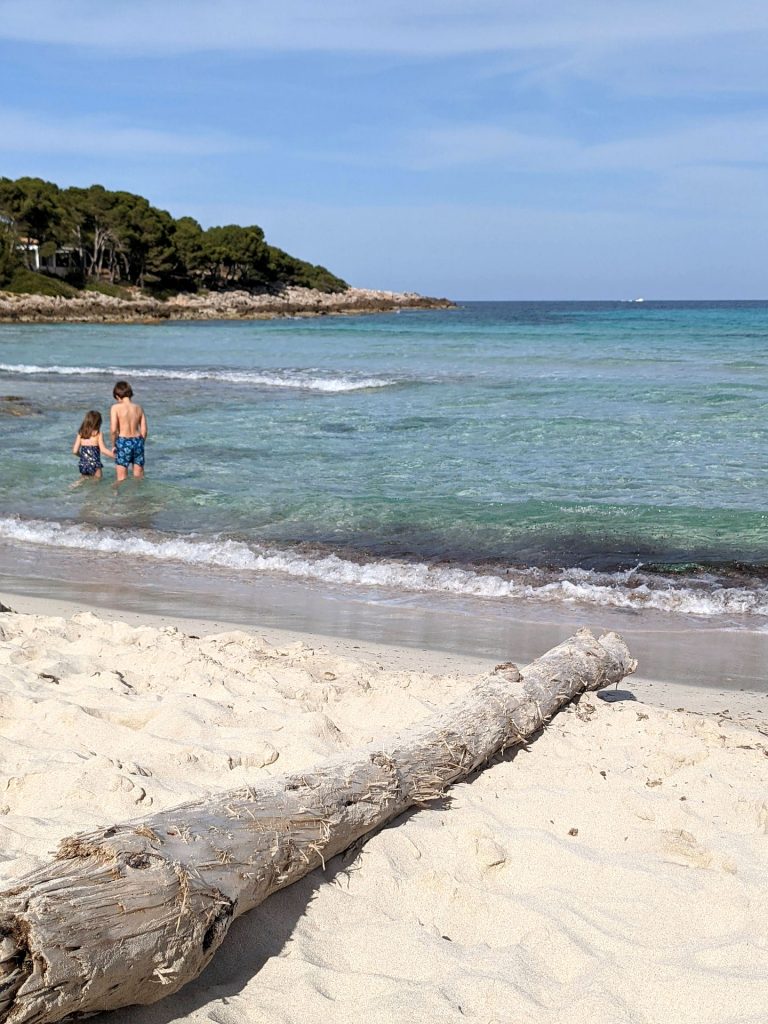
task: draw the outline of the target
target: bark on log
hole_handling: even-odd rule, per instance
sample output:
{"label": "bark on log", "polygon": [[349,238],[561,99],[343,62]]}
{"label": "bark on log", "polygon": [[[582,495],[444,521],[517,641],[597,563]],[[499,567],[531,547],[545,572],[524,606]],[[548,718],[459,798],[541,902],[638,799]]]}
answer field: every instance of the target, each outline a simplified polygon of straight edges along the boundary
{"label": "bark on log", "polygon": [[0,1024],[47,1024],[74,1013],[80,1015],[132,1004],[148,1004],[171,994],[198,975],[213,956],[235,918],[409,808],[439,797],[447,786],[471,773],[499,751],[527,740],[562,706],[579,693],[617,683],[637,667],[622,639],[613,633],[596,640],[588,630],[584,630],[536,660],[521,676],[515,666],[504,666],[479,681],[466,696],[386,743],[338,758],[308,772],[283,776],[255,786],[179,806],[153,816],[63,840],[54,861],[33,872],[0,895]]}

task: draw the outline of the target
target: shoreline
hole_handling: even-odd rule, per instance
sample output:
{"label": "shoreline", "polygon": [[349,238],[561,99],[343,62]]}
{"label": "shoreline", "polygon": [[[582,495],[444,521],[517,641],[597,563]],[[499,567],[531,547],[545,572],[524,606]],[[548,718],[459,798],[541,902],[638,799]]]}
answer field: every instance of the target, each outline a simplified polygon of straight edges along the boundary
{"label": "shoreline", "polygon": [[[135,624],[174,625],[201,635],[228,629],[247,630],[277,645],[298,642],[333,650],[340,656],[369,659],[437,673],[452,672],[477,673],[509,660],[523,666],[585,625],[597,633],[613,629],[623,635],[641,665],[629,688],[632,698],[661,706],[761,721],[768,716],[768,685],[763,668],[768,661],[768,632],[711,627],[658,614],[626,614],[571,607],[543,608],[526,601],[512,605],[424,595],[395,595],[265,575],[246,580],[185,565],[134,563],[124,571],[112,555],[47,551],[43,554],[32,546],[0,544],[0,601],[17,611],[66,616],[85,609]],[[115,571],[120,575],[120,587],[115,588]]]}
{"label": "shoreline", "polygon": [[[1,589],[0,600],[14,615],[69,619],[84,613],[94,614],[104,623],[124,623],[132,628],[173,629],[184,635],[206,639],[233,632],[244,633],[275,648],[298,647],[334,659],[349,659],[365,667],[406,672],[421,672],[436,676],[456,676],[468,679],[491,671],[501,659],[477,653],[453,651],[432,647],[419,648],[357,636],[347,636],[305,631],[272,625],[246,624],[236,617],[230,620],[225,614],[213,617],[179,614],[171,610],[140,611],[108,606],[95,607],[72,596],[46,597]],[[674,712],[711,716],[746,727],[758,726],[768,736],[768,693],[758,690],[714,687],[645,677],[640,666],[636,675],[626,678],[617,691],[607,691],[601,696],[606,703],[629,702]],[[577,626],[540,632],[537,652],[525,648],[526,657],[516,660],[520,668],[572,634]],[[630,636],[629,643],[633,653],[637,647]],[[0,576],[0,588],[6,582]]]}
{"label": "shoreline", "polygon": [[171,321],[259,320],[296,317],[305,318],[363,315],[411,310],[448,309],[457,306],[452,300],[422,296],[415,293],[401,293],[352,287],[343,293],[326,293],[304,288],[289,287],[278,294],[254,294],[243,291],[212,292],[203,295],[180,294],[164,300],[147,297],[136,290],[130,298],[119,298],[92,291],[71,298],[13,293],[0,291],[0,323],[159,323]]}

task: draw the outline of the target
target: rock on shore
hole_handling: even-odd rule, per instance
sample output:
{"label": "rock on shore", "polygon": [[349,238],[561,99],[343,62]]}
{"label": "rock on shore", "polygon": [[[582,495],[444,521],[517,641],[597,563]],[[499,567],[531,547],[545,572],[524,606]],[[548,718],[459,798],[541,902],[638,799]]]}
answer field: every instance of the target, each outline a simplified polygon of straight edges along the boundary
{"label": "rock on shore", "polygon": [[172,320],[265,319],[284,316],[345,315],[392,311],[407,308],[451,308],[454,304],[446,299],[424,297],[415,293],[402,293],[355,288],[339,293],[327,293],[305,288],[289,287],[276,294],[241,291],[212,292],[199,294],[178,294],[165,301],[149,297],[137,289],[127,298],[119,298],[92,291],[70,298],[0,292],[0,322],[119,322]]}

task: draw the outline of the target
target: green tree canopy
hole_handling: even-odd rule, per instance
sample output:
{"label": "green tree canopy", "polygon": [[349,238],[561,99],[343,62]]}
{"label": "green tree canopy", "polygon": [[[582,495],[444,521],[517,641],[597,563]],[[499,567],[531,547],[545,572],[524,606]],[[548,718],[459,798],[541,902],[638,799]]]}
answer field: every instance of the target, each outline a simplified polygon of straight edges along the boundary
{"label": "green tree canopy", "polygon": [[155,287],[169,290],[242,288],[279,290],[289,284],[332,292],[345,291],[349,285],[326,269],[296,258],[267,243],[261,226],[224,225],[204,228],[192,217],[173,218],[168,212],[151,205],[147,198],[127,192],[106,190],[102,185],[62,188],[38,178],[25,177],[14,180],[0,177],[0,284],[29,254],[29,243],[38,245],[42,256],[51,257],[63,247],[72,255],[72,280]]}

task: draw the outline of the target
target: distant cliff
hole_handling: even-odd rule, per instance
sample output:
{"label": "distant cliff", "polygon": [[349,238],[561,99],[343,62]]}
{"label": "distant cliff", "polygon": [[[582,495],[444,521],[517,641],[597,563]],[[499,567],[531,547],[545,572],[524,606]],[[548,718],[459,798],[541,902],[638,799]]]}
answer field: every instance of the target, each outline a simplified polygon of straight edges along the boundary
{"label": "distant cliff", "polygon": [[451,308],[454,304],[450,300],[420,296],[414,293],[401,293],[354,288],[335,293],[289,286],[277,293],[265,292],[259,294],[237,290],[191,294],[179,294],[163,300],[149,297],[137,289],[128,290],[120,297],[93,291],[82,292],[71,297],[13,293],[0,291],[0,322],[104,322],[115,323],[175,320],[262,319],[290,316],[308,317],[389,312],[405,309]]}

